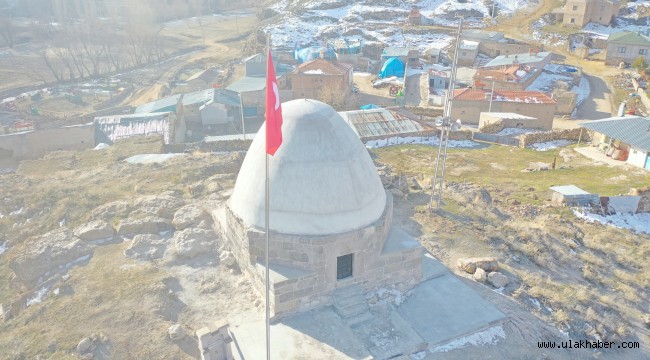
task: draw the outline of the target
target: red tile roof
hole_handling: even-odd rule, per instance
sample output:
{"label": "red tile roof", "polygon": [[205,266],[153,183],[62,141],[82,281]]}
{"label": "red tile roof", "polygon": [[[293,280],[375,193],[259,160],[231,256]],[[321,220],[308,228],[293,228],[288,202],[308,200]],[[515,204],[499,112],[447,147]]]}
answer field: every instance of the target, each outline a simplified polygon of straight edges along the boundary
{"label": "red tile roof", "polygon": [[[537,91],[519,91],[495,90],[493,101],[502,101],[528,103],[543,103],[552,104],[557,102],[545,93]],[[462,89],[454,90],[454,100],[489,101],[489,91],[469,88]]]}

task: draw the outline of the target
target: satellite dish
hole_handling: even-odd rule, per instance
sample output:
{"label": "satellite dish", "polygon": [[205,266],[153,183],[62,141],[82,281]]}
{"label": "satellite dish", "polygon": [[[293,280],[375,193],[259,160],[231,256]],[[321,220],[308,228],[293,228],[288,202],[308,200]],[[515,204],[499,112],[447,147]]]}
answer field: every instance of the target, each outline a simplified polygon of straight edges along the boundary
{"label": "satellite dish", "polygon": [[460,119],[458,119],[451,125],[451,129],[452,131],[456,131],[460,130],[462,124]]}
{"label": "satellite dish", "polygon": [[435,125],[438,127],[442,126],[443,122],[443,118],[441,117],[437,117],[435,120]]}

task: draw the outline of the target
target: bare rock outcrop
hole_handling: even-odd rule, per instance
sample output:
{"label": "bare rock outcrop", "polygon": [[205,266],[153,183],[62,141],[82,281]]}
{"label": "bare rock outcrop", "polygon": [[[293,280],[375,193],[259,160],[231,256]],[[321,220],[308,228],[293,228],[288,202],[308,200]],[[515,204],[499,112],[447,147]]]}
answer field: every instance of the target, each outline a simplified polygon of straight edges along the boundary
{"label": "bare rock outcrop", "polygon": [[88,241],[99,241],[113,238],[115,234],[115,231],[112,226],[103,220],[95,220],[90,222],[75,229],[74,235],[83,240]]}
{"label": "bare rock outcrop", "polygon": [[172,230],[172,226],[169,220],[158,217],[151,216],[147,216],[139,219],[126,219],[121,221],[118,227],[117,231],[119,235],[155,234],[157,234]]}
{"label": "bare rock outcrop", "polygon": [[508,282],[509,282],[507,276],[504,275],[498,272],[490,272],[487,276],[487,282],[496,288],[501,288],[507,286]]}
{"label": "bare rock outcrop", "polygon": [[212,231],[210,230],[191,228],[190,228],[175,232],[172,242],[171,251],[174,257],[178,258],[191,259],[203,254],[216,251],[217,247],[217,235]]}
{"label": "bare rock outcrop", "polygon": [[184,330],[180,324],[174,324],[168,328],[168,334],[171,340],[175,341],[183,339],[186,335]]}
{"label": "bare rock outcrop", "polygon": [[497,259],[493,257],[484,257],[482,258],[462,258],[458,259],[457,264],[458,267],[469,274],[474,274],[477,268],[480,268],[487,272],[494,271],[498,270],[499,268]]}
{"label": "bare rock outcrop", "polygon": [[92,252],[88,244],[73,235],[72,231],[66,228],[55,230],[40,236],[34,237],[26,241],[25,245],[22,251],[10,262],[10,266],[21,280],[28,282],[32,282],[38,279],[43,274],[63,268],[67,268],[75,262],[85,257],[89,257]]}
{"label": "bare rock outcrop", "polygon": [[485,283],[487,279],[487,275],[486,271],[479,267],[477,267],[473,275],[473,279],[478,282],[483,283]]}
{"label": "bare rock outcrop", "polygon": [[142,214],[160,217],[167,219],[172,219],[177,210],[184,205],[184,201],[180,198],[174,196],[168,193],[160,195],[151,195],[143,196],[135,200],[133,204],[134,214]]}
{"label": "bare rock outcrop", "polygon": [[172,224],[177,230],[181,230],[198,225],[203,221],[210,221],[209,215],[202,209],[193,205],[187,205],[177,210],[173,218]]}
{"label": "bare rock outcrop", "polygon": [[131,204],[126,201],[113,201],[99,206],[92,210],[91,215],[96,219],[100,219],[108,221],[117,217],[124,216],[128,215],[132,210]]}
{"label": "bare rock outcrop", "polygon": [[129,246],[124,252],[125,256],[134,259],[148,261],[162,258],[166,250],[168,239],[164,239],[160,236],[155,234],[139,234],[134,237]]}

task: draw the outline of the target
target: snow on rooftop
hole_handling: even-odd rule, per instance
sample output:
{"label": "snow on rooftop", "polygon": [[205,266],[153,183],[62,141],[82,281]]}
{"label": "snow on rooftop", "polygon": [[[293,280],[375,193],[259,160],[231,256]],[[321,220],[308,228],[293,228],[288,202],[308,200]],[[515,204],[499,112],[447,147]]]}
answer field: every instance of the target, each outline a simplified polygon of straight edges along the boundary
{"label": "snow on rooftop", "polygon": [[308,70],[303,72],[303,74],[316,75],[324,74],[323,70],[321,69],[316,69],[312,70]]}

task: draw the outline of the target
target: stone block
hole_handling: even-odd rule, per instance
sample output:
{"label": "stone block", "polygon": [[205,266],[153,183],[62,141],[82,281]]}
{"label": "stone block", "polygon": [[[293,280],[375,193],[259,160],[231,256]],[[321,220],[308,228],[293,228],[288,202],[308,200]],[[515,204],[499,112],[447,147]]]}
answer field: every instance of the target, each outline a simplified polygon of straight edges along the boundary
{"label": "stone block", "polygon": [[481,268],[486,271],[494,271],[498,270],[498,263],[496,258],[492,257],[484,257],[482,258],[462,258],[458,259],[457,264],[458,267],[469,274],[474,274],[477,267]]}

